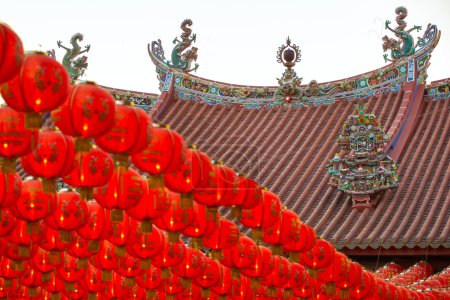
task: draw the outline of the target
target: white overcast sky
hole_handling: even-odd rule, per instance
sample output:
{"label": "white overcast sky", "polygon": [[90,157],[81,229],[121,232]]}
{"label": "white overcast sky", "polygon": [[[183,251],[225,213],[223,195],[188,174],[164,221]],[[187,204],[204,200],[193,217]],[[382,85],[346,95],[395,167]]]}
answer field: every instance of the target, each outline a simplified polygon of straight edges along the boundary
{"label": "white overcast sky", "polygon": [[73,33],[80,32],[86,37],[81,45],[91,44],[91,50],[88,54],[89,67],[85,79],[93,80],[103,85],[137,91],[158,93],[158,86],[155,69],[147,54],[147,44],[160,37],[168,58],[173,47],[172,40],[181,33],[179,26],[186,17],[194,21],[193,32],[197,34],[198,60],[200,67],[195,75],[219,81],[248,85],[277,85],[276,79],[283,71],[283,67],[276,62],[276,52],[288,35],[302,50],[302,60],[296,67],[297,74],[304,78],[303,84],[315,79],[321,82],[340,79],[375,69],[384,66],[381,37],[386,34],[392,37],[384,28],[384,21],[389,18],[396,27],[394,9],[401,5],[408,7],[409,14],[406,20],[408,28],[419,24],[425,29],[428,23],[436,24],[442,32],[441,40],[431,59],[428,82],[450,77],[450,0],[424,0],[408,1],[386,0],[306,1],[224,0],[220,1],[170,0],[163,1],[137,0],[120,1],[80,0],[73,1],[39,0],[0,0],[0,19],[12,26],[23,40],[26,50],[42,50],[55,49],[60,60],[66,51],[57,48],[56,41],[61,39],[66,46]]}

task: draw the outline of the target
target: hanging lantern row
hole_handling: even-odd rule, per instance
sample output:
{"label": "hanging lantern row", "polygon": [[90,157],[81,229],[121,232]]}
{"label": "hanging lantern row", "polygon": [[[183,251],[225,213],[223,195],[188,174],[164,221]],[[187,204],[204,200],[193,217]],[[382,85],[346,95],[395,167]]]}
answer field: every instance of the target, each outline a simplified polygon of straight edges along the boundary
{"label": "hanging lantern row", "polygon": [[[194,147],[187,147],[182,137],[168,127],[153,125],[151,118],[131,103],[116,104],[109,94],[92,82],[71,85],[66,72],[60,64],[40,53],[24,54],[20,40],[10,28],[0,22],[0,92],[8,106],[0,107],[0,298],[59,299],[358,299],[435,299],[431,291],[417,291],[388,282],[368,271],[335,250],[332,244],[319,238],[311,227],[301,222],[297,214],[282,206],[277,195],[261,187],[254,180],[238,174],[221,163],[213,163],[207,155]],[[234,222],[222,218],[218,212],[221,207],[231,208],[243,225],[252,229],[252,238],[242,235]],[[43,112],[50,112],[55,127],[41,128]],[[32,178],[22,180],[15,170],[18,161]],[[74,189],[56,192],[56,180],[61,180]],[[180,235],[190,239],[190,245],[186,246]]]}

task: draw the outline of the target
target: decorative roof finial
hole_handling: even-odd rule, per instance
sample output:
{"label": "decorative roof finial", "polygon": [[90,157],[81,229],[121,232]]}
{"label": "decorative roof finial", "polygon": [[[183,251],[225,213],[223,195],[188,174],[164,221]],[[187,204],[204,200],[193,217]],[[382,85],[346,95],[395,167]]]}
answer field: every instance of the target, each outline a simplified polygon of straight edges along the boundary
{"label": "decorative roof finial", "polygon": [[410,33],[415,30],[419,31],[423,28],[420,26],[415,26],[408,30],[405,30],[407,24],[404,19],[408,16],[408,12],[406,8],[402,6],[396,8],[395,13],[397,14],[396,21],[398,25],[394,30],[388,25],[392,23],[388,20],[385,21],[385,28],[393,32],[399,38],[397,39],[390,38],[386,35],[382,38],[383,42],[383,48],[384,52],[390,49],[391,51],[391,59],[388,58],[388,54],[384,54],[383,56],[386,62],[389,61],[394,62],[404,57],[414,54],[417,45],[414,45],[414,39]]}
{"label": "decorative roof finial", "polygon": [[299,88],[303,78],[299,78],[294,70],[292,69],[295,65],[295,64],[301,60],[301,52],[296,44],[291,45],[291,41],[289,37],[286,40],[286,45],[282,45],[277,52],[277,62],[281,63],[287,68],[283,74],[281,78],[277,78],[279,85],[277,92],[275,94],[275,98],[285,101],[289,103],[293,100],[297,100],[302,97],[304,93]]}
{"label": "decorative roof finial", "polygon": [[172,42],[177,45],[173,48],[171,56],[172,61],[167,60],[166,64],[170,67],[182,70],[186,72],[196,71],[199,66],[196,62],[195,66],[191,68],[192,61],[196,61],[198,56],[197,53],[198,48],[194,47],[188,50],[192,43],[196,41],[196,34],[191,35],[192,31],[190,27],[193,23],[191,19],[187,19],[182,22],[181,26],[182,32],[180,41],[177,37]]}
{"label": "decorative roof finial", "polygon": [[[86,45],[83,51],[78,43],[79,42],[83,41],[84,36],[80,33],[75,33],[70,40],[71,48],[63,46],[61,40],[57,41],[58,48],[62,48],[67,51],[63,58],[62,63],[69,74],[73,82],[83,75],[88,66],[88,62],[87,61],[88,57],[84,55],[78,58],[76,57],[90,50],[90,45]],[[54,49],[47,51],[48,55],[56,59],[55,50]]]}

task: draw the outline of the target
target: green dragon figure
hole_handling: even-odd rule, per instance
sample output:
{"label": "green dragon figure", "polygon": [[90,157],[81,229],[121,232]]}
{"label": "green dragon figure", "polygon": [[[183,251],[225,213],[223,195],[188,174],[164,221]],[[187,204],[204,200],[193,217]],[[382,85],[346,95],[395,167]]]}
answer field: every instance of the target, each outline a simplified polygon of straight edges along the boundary
{"label": "green dragon figure", "polygon": [[398,25],[394,30],[388,25],[392,23],[387,19],[385,23],[385,28],[395,33],[398,38],[397,40],[390,38],[386,35],[382,38],[383,42],[383,49],[385,53],[389,48],[391,51],[391,59],[388,58],[388,54],[384,54],[383,56],[386,62],[389,61],[394,62],[404,57],[414,54],[415,50],[414,39],[410,33],[415,30],[419,31],[423,28],[420,26],[415,26],[409,30],[405,30],[407,24],[404,20],[407,16],[408,13],[406,8],[402,6],[396,8],[395,13],[397,14],[396,21]]}
{"label": "green dragon figure", "polygon": [[171,54],[172,61],[168,61],[166,62],[168,66],[173,68],[180,69],[186,72],[196,71],[198,69],[199,65],[196,63],[192,69],[191,66],[192,62],[197,60],[197,52],[198,48],[194,47],[186,51],[185,50],[191,46],[192,42],[196,42],[196,34],[191,35],[192,31],[190,27],[193,23],[191,19],[187,19],[182,22],[181,27],[183,32],[181,35],[181,41],[176,37],[173,41],[174,44],[177,44],[172,51],[172,56]]}
{"label": "green dragon figure", "polygon": [[76,80],[83,75],[88,65],[87,60],[87,56],[83,56],[76,58],[78,56],[90,50],[90,45],[86,45],[83,51],[77,42],[83,40],[83,35],[80,33],[76,33],[71,37],[70,42],[72,46],[71,49],[67,47],[63,46],[61,41],[57,42],[58,47],[66,50],[66,53],[63,58],[62,63],[66,69],[70,76],[72,80]]}

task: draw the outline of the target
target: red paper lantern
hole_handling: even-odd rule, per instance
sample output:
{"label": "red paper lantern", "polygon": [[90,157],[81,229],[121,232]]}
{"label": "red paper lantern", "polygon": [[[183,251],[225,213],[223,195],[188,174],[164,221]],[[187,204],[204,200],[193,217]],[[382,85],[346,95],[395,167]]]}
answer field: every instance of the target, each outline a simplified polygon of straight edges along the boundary
{"label": "red paper lantern", "polygon": [[48,273],[54,270],[56,266],[58,266],[62,263],[63,259],[61,259],[63,253],[61,252],[56,253],[52,253],[40,247],[39,246],[36,252],[31,258],[28,262],[29,262],[30,267],[42,273],[46,273],[50,276]]}
{"label": "red paper lantern", "polygon": [[221,203],[223,195],[223,190],[226,186],[224,181],[218,170],[216,165],[211,164],[210,158],[204,153],[199,151],[199,154],[201,158],[201,164],[202,176],[199,185],[195,187],[193,191],[194,199],[197,203],[205,205],[209,207],[217,207]]}
{"label": "red paper lantern", "polygon": [[182,163],[176,171],[170,172],[164,174],[164,183],[166,187],[175,192],[182,193],[188,193],[192,191],[201,181],[202,171],[201,167],[202,165],[202,161],[199,152],[194,149],[186,149],[186,155]]}
{"label": "red paper lantern", "polygon": [[[173,267],[180,264],[184,259],[186,255],[186,247],[183,241],[173,242],[168,242],[166,237],[162,234],[163,240],[160,251],[152,258],[152,264],[157,267],[162,268],[166,268]],[[165,273],[162,278],[167,278]]]}
{"label": "red paper lantern", "polygon": [[228,167],[224,165],[219,164],[217,167],[220,175],[223,179],[226,184],[224,192],[223,199],[221,205],[228,207],[241,207],[244,200],[245,200],[247,189],[247,183],[245,177],[238,176],[235,171]]}
{"label": "red paper lantern", "polygon": [[153,130],[153,134],[152,138],[143,151],[132,155],[131,159],[134,165],[139,169],[152,175],[157,175],[169,172],[175,172],[181,165],[185,157],[187,148],[182,137],[176,132],[164,127],[155,127]]}
{"label": "red paper lantern", "polygon": [[[136,153],[143,151],[152,138],[152,120],[145,112],[138,108],[125,105],[117,105],[114,118],[114,125],[110,130],[95,139],[95,143],[102,149],[110,153],[116,154],[116,156],[120,161],[126,161],[128,160],[127,156]],[[117,156],[123,156],[122,158],[118,158]]]}
{"label": "red paper lantern", "polygon": [[281,256],[275,255],[273,263],[274,263],[274,267],[271,273],[270,273],[262,279],[262,284],[267,286],[280,287],[284,286],[289,280],[291,275],[291,268],[290,264],[287,259]]}
{"label": "red paper lantern", "polygon": [[105,90],[92,82],[88,82],[72,86],[69,90],[66,100],[62,106],[52,112],[51,116],[56,126],[64,133],[75,137],[92,138],[100,136],[110,130],[114,123],[115,105],[114,98]]}
{"label": "red paper lantern", "polygon": [[187,248],[186,253],[184,259],[181,263],[177,265],[172,268],[172,273],[180,277],[189,279],[193,279],[199,277],[203,272],[206,266],[206,260],[205,255],[201,252],[195,249]]}
{"label": "red paper lantern", "polygon": [[1,211],[0,209],[0,237],[2,237],[6,236],[11,233],[11,232],[15,227],[16,219],[12,213],[8,210],[6,210],[2,209]]}
{"label": "red paper lantern", "polygon": [[28,130],[25,126],[25,114],[16,111],[9,107],[0,107],[0,156],[3,156],[2,161],[4,171],[8,173],[13,173],[15,170],[16,164],[15,160],[19,157],[30,153],[36,145],[38,138],[38,130]]}
{"label": "red paper lantern", "polygon": [[[93,241],[90,241],[78,235],[74,235],[73,242],[71,246],[67,251],[71,256],[77,257],[81,259],[81,264],[86,265],[86,259],[98,253],[103,245],[103,241],[98,241],[98,243],[96,244],[92,244]],[[93,248],[92,245],[96,245]]]}
{"label": "red paper lantern", "polygon": [[231,279],[232,281],[231,273],[230,269],[225,266],[219,264],[220,267],[219,272],[219,279],[215,285],[210,288],[212,292],[222,296],[225,295],[229,294],[231,289]]}
{"label": "red paper lantern", "polygon": [[253,240],[245,236],[240,236],[237,244],[230,248],[223,250],[223,257],[221,261],[224,265],[230,268],[237,268],[242,269],[250,267],[256,260],[258,256],[259,249]]}
{"label": "red paper lantern", "polygon": [[163,234],[157,227],[153,225],[151,230],[147,232],[143,232],[139,223],[134,221],[132,224],[131,230],[133,233],[130,238],[127,245],[127,249],[126,249],[129,254],[142,260],[147,260],[151,258],[155,255],[160,251],[163,239]]}
{"label": "red paper lantern", "polygon": [[169,241],[174,242],[178,241],[180,232],[190,225],[193,221],[195,217],[195,213],[193,207],[184,207],[182,196],[184,197],[186,195],[181,195],[177,193],[170,192],[170,196],[171,200],[169,208],[163,214],[160,218],[155,220],[154,223],[161,229],[163,229],[169,232]]}
{"label": "red paper lantern", "polygon": [[122,218],[122,211],[137,205],[144,196],[146,187],[144,179],[133,169],[122,166],[118,166],[115,170],[108,184],[107,184],[102,187],[94,189],[94,197],[97,202],[105,208],[114,210],[111,215],[111,220],[116,221],[120,221]]}
{"label": "red paper lantern", "polygon": [[94,201],[88,201],[87,206],[88,216],[86,224],[77,230],[78,235],[89,241],[89,249],[94,252],[98,252],[100,250],[99,243],[100,240],[106,239],[107,235],[106,229],[106,218],[105,209],[96,202]]}
{"label": "red paper lantern", "polygon": [[[52,255],[55,255],[55,252],[63,252],[68,249],[72,246],[75,240],[75,235],[73,232],[67,236],[64,236],[64,238],[61,238],[62,236],[59,231],[48,226],[46,229],[45,235],[39,244],[40,247],[48,251],[52,251]],[[58,260],[59,258],[59,253],[56,253]]]}
{"label": "red paper lantern", "polygon": [[262,194],[263,198],[262,199],[263,210],[261,228],[269,228],[273,226],[278,220],[281,216],[281,212],[282,208],[281,202],[278,196],[274,193],[270,191],[266,190],[262,190]]}
{"label": "red paper lantern", "polygon": [[16,217],[29,222],[34,222],[45,219],[52,214],[55,208],[56,202],[56,195],[54,194],[45,193],[43,190],[43,185],[41,181],[37,180],[29,180],[23,182],[22,187],[22,191],[21,195],[15,204],[11,209],[12,212]]}
{"label": "red paper lantern", "polygon": [[262,190],[258,183],[252,179],[245,177],[244,176],[244,180],[246,183],[246,195],[245,200],[241,203],[242,208],[247,209],[252,208],[259,204],[262,200],[263,196],[262,195]]}
{"label": "red paper lantern", "polygon": [[219,227],[210,235],[203,238],[202,240],[204,246],[213,250],[214,251],[230,248],[238,243],[240,234],[237,225],[229,220],[222,219],[218,221]]}
{"label": "red paper lantern", "polygon": [[[78,262],[80,258],[74,257],[66,253],[64,255],[63,263],[56,269],[57,273],[65,282],[74,284],[73,283],[81,281],[84,277],[86,272],[86,268],[80,266]],[[74,290],[74,288],[66,285],[66,290]]]}
{"label": "red paper lantern", "polygon": [[317,279],[317,268],[324,268],[330,265],[332,262],[336,251],[332,244],[324,240],[320,239],[317,241],[312,249],[308,251],[301,254],[300,259],[301,263],[309,268],[310,276]]}
{"label": "red paper lantern", "polygon": [[299,288],[301,288],[309,277],[307,272],[304,266],[300,264],[296,263],[291,263],[291,272],[290,277],[287,283],[286,282],[285,291],[290,290],[288,294],[293,296],[293,290]]}
{"label": "red paper lantern", "polygon": [[119,267],[115,272],[124,277],[128,278],[133,281],[134,281],[134,277],[136,277],[144,273],[144,271],[141,267],[140,262],[140,260],[136,258],[129,255],[126,255],[119,258]]}
{"label": "red paper lantern", "polygon": [[274,260],[272,252],[269,248],[263,246],[259,246],[259,251],[257,251],[257,255],[256,259],[249,267],[241,269],[241,273],[249,277],[254,278],[261,278],[265,277],[271,273],[274,268]]}
{"label": "red paper lantern", "polygon": [[23,62],[24,55],[24,51],[22,43],[18,36],[8,25],[4,23],[0,23],[0,84],[10,80],[16,75],[17,75]]}
{"label": "red paper lantern", "polygon": [[36,113],[49,112],[55,109],[63,103],[66,97],[69,85],[69,77],[64,67],[54,59],[49,57],[42,53],[33,53],[25,56],[24,60],[19,73],[9,81],[0,86],[1,93],[5,102],[15,110],[28,113],[26,122],[28,128],[39,128],[41,121],[40,116]]}
{"label": "red paper lantern", "polygon": [[70,234],[69,232],[78,229],[85,225],[88,220],[88,211],[86,202],[81,200],[80,194],[73,192],[58,192],[57,195],[56,208],[51,216],[46,220],[48,225],[53,228],[60,230],[62,240],[69,240]]}
{"label": "red paper lantern", "polygon": [[281,230],[280,238],[279,243],[284,244],[291,242],[299,242],[301,238],[301,233],[302,223],[296,213],[290,210],[283,210],[281,214],[282,214],[281,219],[282,221],[280,230]]}
{"label": "red paper lantern", "polygon": [[131,295],[132,293],[132,284],[129,283],[125,277],[121,276],[118,273],[114,272],[112,274],[112,280],[108,283],[106,288],[104,292],[104,296],[108,299],[125,299]]}
{"label": "red paper lantern", "polygon": [[144,272],[136,277],[136,283],[141,287],[148,290],[154,290],[158,288],[160,286],[162,282],[161,273],[161,269],[158,268],[154,266],[150,265],[149,268],[144,270]]}
{"label": "red paper lantern", "polygon": [[195,215],[193,222],[182,231],[183,235],[191,237],[195,239],[194,243],[199,243],[200,241],[198,238],[212,234],[217,226],[217,220],[219,220],[219,213],[216,211],[209,210],[203,205],[197,204],[199,203],[194,202],[193,207]]}
{"label": "red paper lantern", "polygon": [[31,268],[27,268],[24,273],[20,276],[19,281],[20,284],[29,288],[39,288],[42,283],[42,273],[38,271]]}
{"label": "red paper lantern", "polygon": [[103,246],[98,253],[94,255],[89,258],[89,262],[95,267],[102,270],[102,281],[112,281],[112,275],[111,271],[115,270],[119,268],[119,258],[116,254],[116,246],[108,241],[105,240],[103,243]]}
{"label": "red paper lantern", "polygon": [[80,188],[80,193],[83,200],[92,199],[92,188],[106,185],[112,176],[114,169],[114,163],[110,156],[105,152],[99,149],[89,149],[89,152],[79,152],[76,154],[74,167],[70,173],[63,178],[64,182],[74,187]]}
{"label": "red paper lantern", "polygon": [[68,174],[74,166],[75,153],[74,150],[74,143],[72,138],[63,134],[62,133],[48,130],[44,130],[40,132],[36,148],[29,154],[21,158],[21,162],[25,171],[29,174],[35,177],[42,177],[44,180],[44,192],[55,192],[55,180]]}
{"label": "red paper lantern", "polygon": [[18,199],[21,195],[22,189],[22,181],[17,173],[5,173],[0,169],[0,209],[9,207],[15,204]]}
{"label": "red paper lantern", "polygon": [[127,244],[133,233],[131,232],[132,226],[132,219],[125,213],[122,217],[122,221],[110,221],[111,217],[111,211],[107,209],[106,214],[106,228],[105,228],[107,240],[117,246],[116,251],[117,256],[125,256],[125,247]]}
{"label": "red paper lantern", "polygon": [[142,221],[142,229],[145,231],[151,230],[151,222],[156,219],[160,217],[170,208],[171,200],[169,192],[164,186],[160,187],[153,187],[151,182],[149,182],[148,186],[145,190],[146,192],[143,198],[139,202],[136,206],[132,207],[127,210],[127,214],[131,217],[136,220]]}
{"label": "red paper lantern", "polygon": [[199,277],[195,278],[195,283],[205,289],[208,289],[216,285],[220,278],[220,264],[218,261],[211,259],[207,257],[204,272]]}
{"label": "red paper lantern", "polygon": [[371,272],[364,270],[361,273],[361,277],[359,285],[355,286],[354,287],[350,289],[350,296],[355,299],[365,299],[373,294],[375,290],[375,285],[376,281],[374,276]]}

